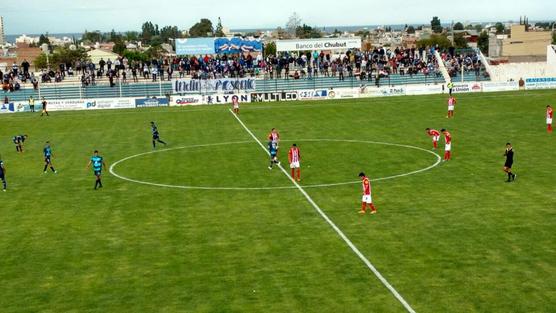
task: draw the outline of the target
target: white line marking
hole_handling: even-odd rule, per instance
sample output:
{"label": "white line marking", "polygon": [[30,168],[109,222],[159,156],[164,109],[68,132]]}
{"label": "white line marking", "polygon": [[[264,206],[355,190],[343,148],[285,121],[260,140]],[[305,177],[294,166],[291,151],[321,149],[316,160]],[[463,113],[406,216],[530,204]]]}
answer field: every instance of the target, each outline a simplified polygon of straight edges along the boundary
{"label": "white line marking", "polygon": [[[281,165],[278,165],[283,174],[287,177],[302,194],[306,199],[321,216],[336,232],[350,248],[364,263],[382,283],[404,307],[409,313],[416,313],[413,309],[399,293],[382,275],[374,266],[360,251],[351,241],[322,210],[307,193],[287,172]],[[269,154],[268,150],[261,142],[243,122],[239,117],[230,110],[230,112],[242,126],[267,154]]]}
{"label": "white line marking", "polygon": [[[192,145],[145,152],[129,156],[115,162],[109,167],[109,172],[116,177],[130,182],[160,187],[185,189],[208,190],[268,190],[291,189],[296,189],[296,186],[255,187],[228,187],[206,186],[195,186],[177,185],[156,183],[134,179],[118,174],[115,170],[116,166],[128,160],[145,155],[162,152],[184,149],[202,147],[252,143],[252,141],[240,141],[236,142],[230,142]],[[371,181],[380,181],[403,177],[427,171],[437,166],[441,163],[442,158],[435,152],[418,147],[407,145],[373,141],[355,140],[331,139],[300,139],[295,142],[320,142],[324,141],[331,142],[346,142],[384,145],[401,147],[414,149],[433,154],[438,159],[435,163],[425,168],[405,173],[390,176],[371,179]],[[347,185],[359,184],[361,181],[348,181],[350,182],[329,183],[323,184],[303,185],[300,187],[307,188],[316,188],[331,187]],[[293,140],[282,140],[282,142],[293,142]]]}

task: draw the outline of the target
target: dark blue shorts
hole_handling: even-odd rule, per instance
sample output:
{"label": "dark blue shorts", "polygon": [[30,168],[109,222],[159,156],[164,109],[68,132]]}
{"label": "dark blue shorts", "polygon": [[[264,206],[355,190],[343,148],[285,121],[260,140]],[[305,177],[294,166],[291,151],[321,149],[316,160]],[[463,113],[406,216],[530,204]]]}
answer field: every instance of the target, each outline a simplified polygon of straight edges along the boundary
{"label": "dark blue shorts", "polygon": [[96,176],[100,176],[101,174],[101,170],[97,171],[94,171],[94,175]]}
{"label": "dark blue shorts", "polygon": [[49,156],[47,157],[45,157],[45,163],[50,164],[51,162],[51,157]]}

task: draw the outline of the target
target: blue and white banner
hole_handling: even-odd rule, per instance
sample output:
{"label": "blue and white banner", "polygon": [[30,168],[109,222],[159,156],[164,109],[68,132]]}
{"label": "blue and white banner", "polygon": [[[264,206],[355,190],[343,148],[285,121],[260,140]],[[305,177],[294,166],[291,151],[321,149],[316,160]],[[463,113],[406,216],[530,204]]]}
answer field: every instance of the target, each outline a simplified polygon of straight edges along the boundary
{"label": "blue and white banner", "polygon": [[0,107],[0,113],[14,113],[15,111],[15,107],[13,102],[6,104],[2,102],[2,103]]}
{"label": "blue and white banner", "polygon": [[175,39],[176,51],[176,55],[198,55],[215,54],[215,42],[214,38],[189,38],[185,39]]}
{"label": "blue and white banner", "polygon": [[221,93],[237,91],[254,91],[256,86],[255,79],[245,78],[234,79],[232,78],[224,78],[222,79],[201,80],[197,79],[174,79],[172,82],[174,94],[193,93],[215,93],[219,92]]}
{"label": "blue and white banner", "polygon": [[526,90],[527,89],[541,89],[552,88],[556,88],[556,77],[547,77],[545,78],[526,78],[525,83]]}
{"label": "blue and white banner", "polygon": [[142,98],[140,99],[135,99],[135,107],[139,108],[146,107],[152,107],[169,106],[169,102],[167,98]]}
{"label": "blue and white banner", "polygon": [[216,38],[214,43],[215,47],[216,54],[236,53],[249,52],[262,52],[263,48],[262,43],[257,40],[245,40],[241,38],[235,37],[230,39],[226,38]]}

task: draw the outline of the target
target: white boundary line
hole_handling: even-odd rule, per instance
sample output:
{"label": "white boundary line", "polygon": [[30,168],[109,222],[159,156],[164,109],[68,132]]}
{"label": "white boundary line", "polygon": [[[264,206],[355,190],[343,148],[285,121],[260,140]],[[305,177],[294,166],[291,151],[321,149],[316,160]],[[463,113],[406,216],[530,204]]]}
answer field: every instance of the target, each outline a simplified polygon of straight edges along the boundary
{"label": "white boundary line", "polygon": [[[409,313],[416,313],[413,309],[399,293],[382,275],[374,266],[339,228],[322,210],[307,193],[287,172],[280,164],[278,166],[282,172],[294,185],[319,214],[334,230],[344,241],[349,247],[359,258],[373,273],[404,307]],[[243,122],[239,117],[230,110],[229,111],[241,125],[266,153],[269,154],[268,150]]]}
{"label": "white boundary line", "polygon": [[[129,156],[115,162],[110,166],[109,171],[112,175],[123,180],[135,183],[160,187],[185,189],[208,190],[268,190],[291,189],[295,189],[295,186],[256,187],[227,187],[205,186],[193,186],[165,184],[143,181],[127,177],[116,173],[115,168],[117,165],[131,159],[141,156],[156,153],[177,150],[192,148],[251,143],[251,141],[238,141],[236,142],[230,142],[206,144],[201,144],[188,146],[184,146],[166,149],[149,151]],[[384,145],[409,148],[418,150],[433,154],[438,159],[435,163],[425,168],[405,173],[390,176],[371,179],[371,181],[380,181],[403,177],[427,171],[437,166],[441,163],[441,157],[435,152],[418,147],[407,145],[381,142],[357,140],[329,139],[300,139],[296,142],[347,142]],[[347,182],[320,184],[306,185],[300,186],[304,188],[314,188],[331,187],[347,185],[359,184],[361,181],[351,181]],[[281,142],[289,142],[294,140],[284,140]]]}

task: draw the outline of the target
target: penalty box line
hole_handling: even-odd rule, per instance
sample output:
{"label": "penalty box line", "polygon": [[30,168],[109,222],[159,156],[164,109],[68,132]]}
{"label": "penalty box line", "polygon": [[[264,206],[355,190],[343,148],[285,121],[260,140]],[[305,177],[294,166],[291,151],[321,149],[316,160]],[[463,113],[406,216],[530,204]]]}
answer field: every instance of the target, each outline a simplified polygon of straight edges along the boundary
{"label": "penalty box line", "polygon": [[[355,245],[332,220],[324,212],[309,195],[288,173],[281,165],[277,165],[284,175],[289,179],[316,211],[329,225],[367,267],[395,297],[404,307],[409,313],[415,313],[414,309],[407,302],[399,293],[384,277],[367,258],[362,253]],[[270,155],[266,147],[262,143],[254,134],[230,108],[230,112],[245,130],[268,155]]]}

